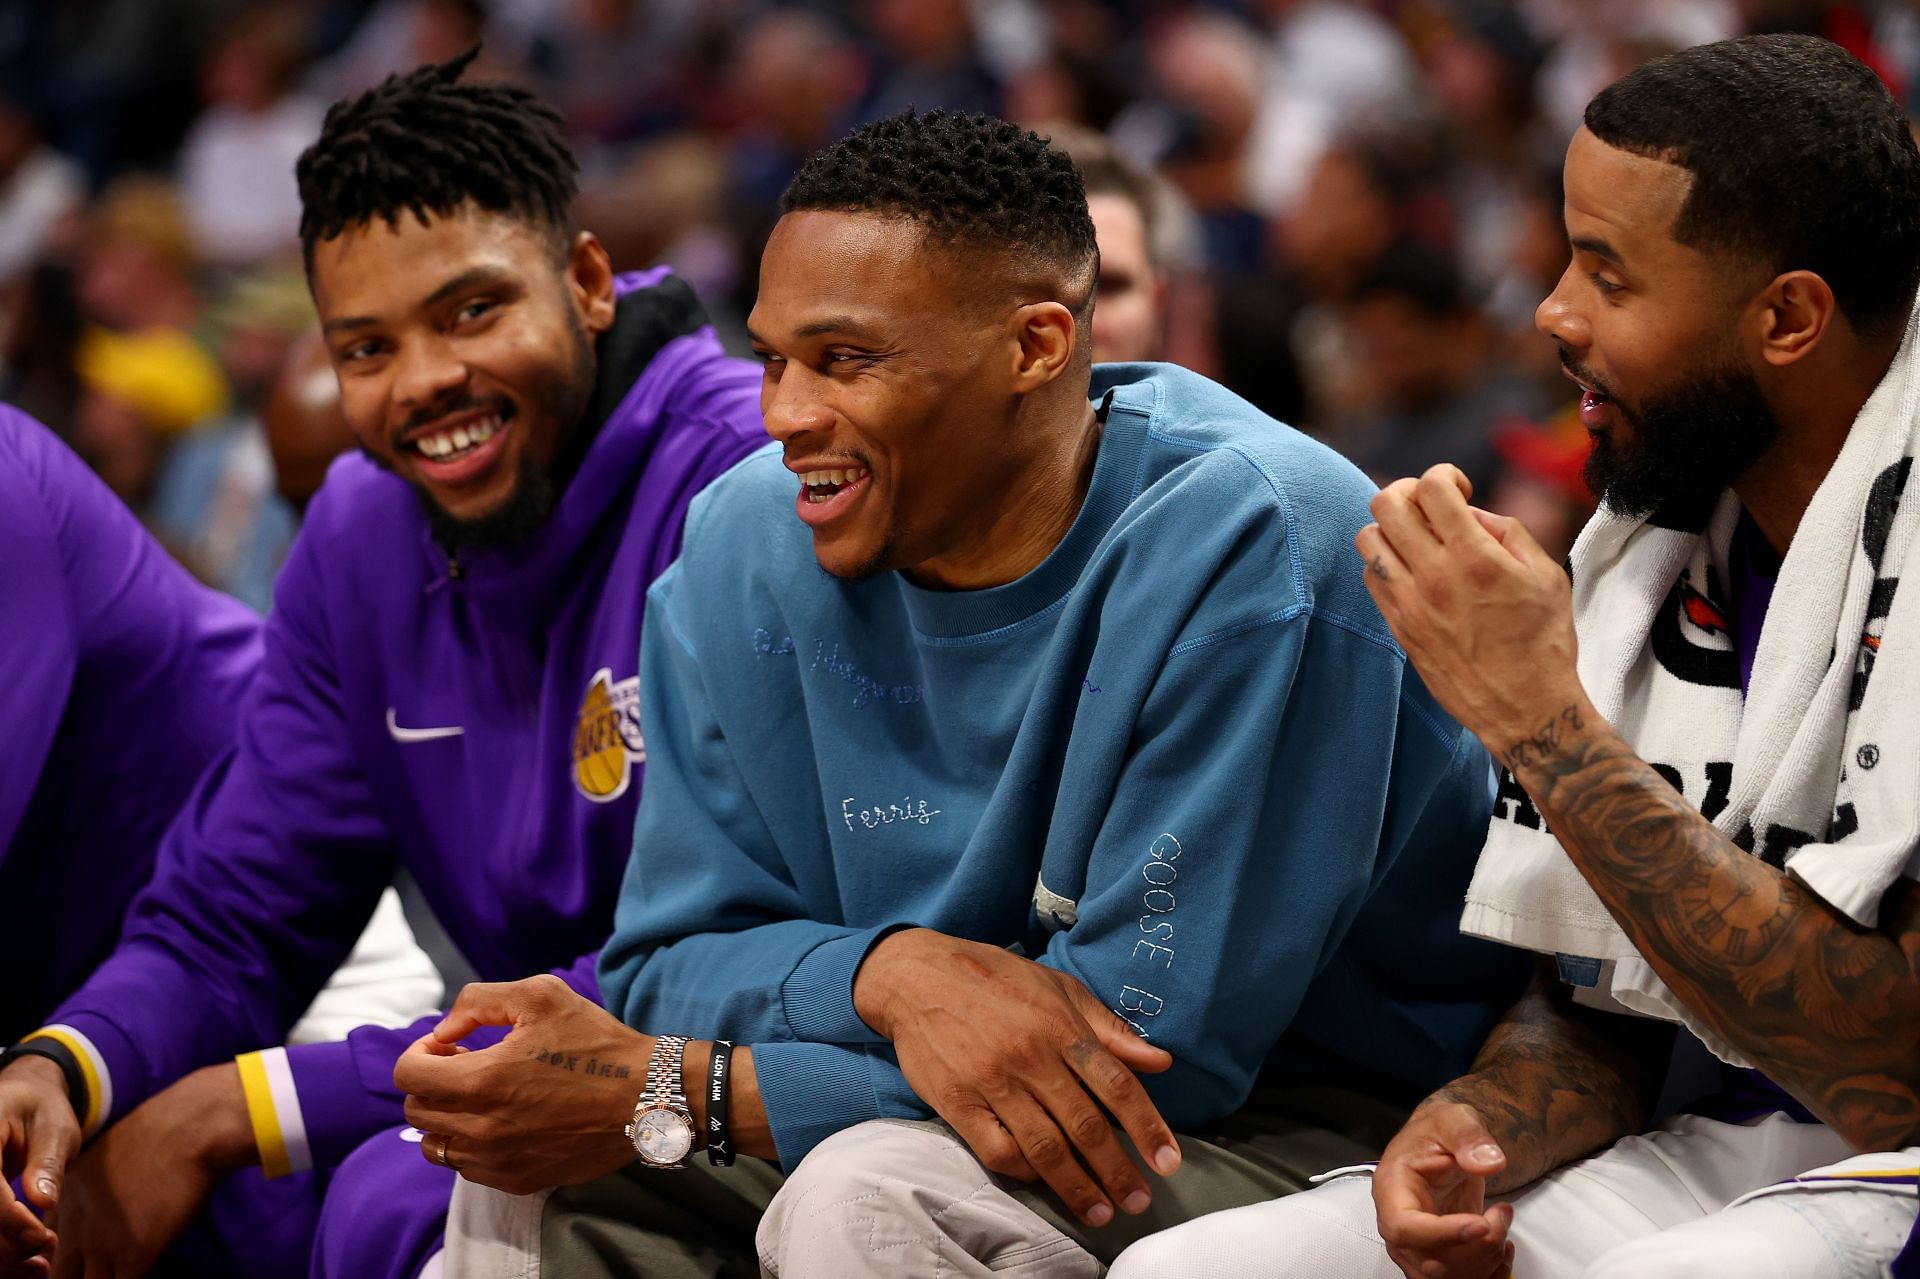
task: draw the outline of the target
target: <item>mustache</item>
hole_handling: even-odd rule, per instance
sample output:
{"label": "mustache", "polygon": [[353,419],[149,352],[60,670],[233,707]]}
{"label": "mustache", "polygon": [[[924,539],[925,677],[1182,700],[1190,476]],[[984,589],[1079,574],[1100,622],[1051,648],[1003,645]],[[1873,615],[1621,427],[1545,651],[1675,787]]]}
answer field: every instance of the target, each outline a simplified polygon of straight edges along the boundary
{"label": "mustache", "polygon": [[1563,368],[1573,377],[1594,390],[1617,402],[1619,398],[1607,381],[1594,373],[1575,357],[1569,348],[1563,344],[1558,346],[1558,357]]}
{"label": "mustache", "polygon": [[457,395],[415,411],[390,434],[390,443],[397,452],[412,435],[424,428],[453,415],[491,408],[504,420],[512,415],[512,403],[504,394],[478,395],[471,392],[462,392]]}

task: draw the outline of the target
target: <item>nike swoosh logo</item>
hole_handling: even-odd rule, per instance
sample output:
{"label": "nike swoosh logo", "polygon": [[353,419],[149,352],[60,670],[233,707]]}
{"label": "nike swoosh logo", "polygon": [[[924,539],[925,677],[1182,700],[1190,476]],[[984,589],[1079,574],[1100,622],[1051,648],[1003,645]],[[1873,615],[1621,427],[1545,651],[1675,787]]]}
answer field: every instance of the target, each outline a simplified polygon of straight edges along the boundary
{"label": "nike swoosh logo", "polygon": [[404,744],[426,742],[464,735],[464,726],[455,726],[420,728],[403,728],[397,722],[395,708],[389,707],[386,716],[387,730],[394,741]]}

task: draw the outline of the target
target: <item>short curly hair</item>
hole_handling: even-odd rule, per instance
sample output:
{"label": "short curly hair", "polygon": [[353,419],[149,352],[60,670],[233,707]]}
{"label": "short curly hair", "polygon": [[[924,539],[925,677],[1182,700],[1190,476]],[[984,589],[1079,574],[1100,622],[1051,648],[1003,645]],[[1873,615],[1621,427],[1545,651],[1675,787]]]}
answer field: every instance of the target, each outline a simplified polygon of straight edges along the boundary
{"label": "short curly hair", "polygon": [[373,89],[335,103],[326,115],[319,138],[298,157],[296,173],[302,205],[300,239],[309,273],[316,244],[379,217],[392,227],[409,211],[424,225],[430,216],[448,216],[468,201],[486,211],[516,215],[548,232],[562,257],[570,243],[579,166],[564,137],[562,116],[552,107],[525,89],[503,84],[462,84],[457,81],[479,52],[478,46],[449,60],[390,77]]}
{"label": "short curly hair", "polygon": [[1842,48],[1816,36],[1771,33],[1697,46],[1647,62],[1600,93],[1585,110],[1584,125],[1604,145],[1685,168],[1694,180],[1672,230],[1682,245],[1731,252],[1762,264],[1773,274],[1804,268],[1825,279],[1852,325],[1868,337],[1900,332],[1920,284],[1920,155],[1903,113],[1874,72]]}
{"label": "short curly hair", "polygon": [[1056,267],[1066,277],[1078,280],[1096,259],[1096,240],[1081,177],[1070,157],[1038,134],[985,115],[937,110],[922,114],[910,109],[862,126],[810,157],[793,179],[782,196],[781,211],[871,212],[909,218],[923,226],[931,240],[961,248],[1015,254]]}

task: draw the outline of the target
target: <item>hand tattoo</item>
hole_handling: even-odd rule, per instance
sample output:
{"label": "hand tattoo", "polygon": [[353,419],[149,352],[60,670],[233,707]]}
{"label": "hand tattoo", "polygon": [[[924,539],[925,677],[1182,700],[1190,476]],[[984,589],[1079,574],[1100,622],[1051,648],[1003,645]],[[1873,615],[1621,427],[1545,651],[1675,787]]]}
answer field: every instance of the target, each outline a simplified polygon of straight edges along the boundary
{"label": "hand tattoo", "polygon": [[625,1079],[630,1077],[631,1067],[610,1062],[602,1062],[593,1056],[582,1062],[580,1054],[542,1047],[531,1050],[530,1055],[537,1061],[554,1068],[600,1077]]}
{"label": "hand tattoo", "polygon": [[1388,574],[1383,555],[1376,554],[1370,562],[1370,567],[1378,579],[1383,582],[1388,581]]}

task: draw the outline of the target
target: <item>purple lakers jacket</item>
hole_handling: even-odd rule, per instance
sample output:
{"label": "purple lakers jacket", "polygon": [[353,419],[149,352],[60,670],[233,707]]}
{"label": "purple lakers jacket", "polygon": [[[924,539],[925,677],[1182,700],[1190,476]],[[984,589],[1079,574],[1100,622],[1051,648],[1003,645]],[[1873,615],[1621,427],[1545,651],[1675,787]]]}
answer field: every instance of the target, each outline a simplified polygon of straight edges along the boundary
{"label": "purple lakers jacket", "polygon": [[260,661],[259,618],[240,604],[201,585],[171,559],[105,485],[47,429],[15,409],[0,406],[0,895],[13,971],[0,988],[0,1045],[33,1029],[112,950],[125,909],[151,873],[158,842],[200,775],[234,740],[241,698]]}
{"label": "purple lakers jacket", "polygon": [[391,1073],[401,1050],[430,1026],[360,1029],[343,1042],[274,1048],[352,945],[383,888],[404,865],[464,956],[485,980],[511,980],[550,970],[596,1001],[594,955],[608,934],[630,848],[645,742],[638,711],[637,660],[646,587],[676,558],[689,500],[764,439],[757,406],[759,369],[724,355],[690,288],[659,270],[622,279],[615,324],[599,341],[600,371],[589,421],[596,432],[555,510],[533,539],[510,551],[462,551],[455,563],[432,540],[416,493],[357,454],[335,463],[278,582],[261,673],[241,712],[238,746],[209,772],[163,843],[153,884],[134,903],[123,943],[55,1018],[96,1081],[85,1122],[95,1129],[191,1069],[252,1049],[240,1067],[268,1175],[335,1164],[372,1132],[404,1121]]}

